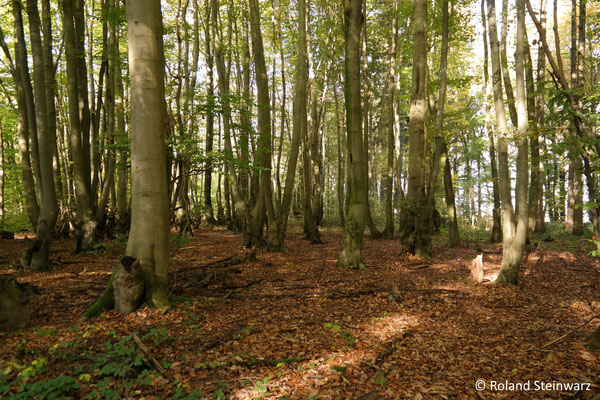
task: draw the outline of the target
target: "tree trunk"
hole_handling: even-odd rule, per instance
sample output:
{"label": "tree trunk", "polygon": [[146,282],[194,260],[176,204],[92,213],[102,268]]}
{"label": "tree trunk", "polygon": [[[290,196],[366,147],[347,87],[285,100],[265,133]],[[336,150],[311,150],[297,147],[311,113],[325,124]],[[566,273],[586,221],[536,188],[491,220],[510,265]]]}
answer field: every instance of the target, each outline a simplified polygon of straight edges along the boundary
{"label": "tree trunk", "polygon": [[447,148],[445,143],[443,143],[443,149],[442,160],[445,164],[444,171],[444,184],[448,221],[449,232],[448,239],[448,247],[458,247],[460,244],[460,238],[455,202],[455,198],[450,160],[447,153]]}
{"label": "tree trunk", "polygon": [[163,31],[160,4],[160,0],[127,0],[128,41],[131,88],[131,139],[132,185],[132,213],[130,233],[126,251],[127,256],[135,257],[139,261],[144,282],[144,298],[151,306],[168,307],[167,291],[169,215],[165,146],[166,112],[164,85],[164,58],[162,38]]}
{"label": "tree trunk", "polygon": [[80,84],[79,80],[78,65],[79,67],[75,34],[74,17],[74,0],[61,0],[67,68],[67,86],[69,117],[70,124],[69,135],[71,148],[73,177],[77,202],[77,243],[76,252],[92,250],[96,242],[96,234],[97,222],[92,209],[89,176],[86,171],[82,132],[79,105],[83,100],[79,96],[78,88]]}
{"label": "tree trunk", "polygon": [[360,81],[360,37],[363,20],[362,9],[362,0],[347,0],[345,4],[344,16],[345,42],[345,63],[344,70],[345,80],[344,84],[345,94],[348,156],[349,170],[348,191],[347,189],[348,203],[347,214],[340,245],[340,252],[337,264],[342,268],[363,269],[365,265],[362,260],[362,248],[363,236],[366,214],[366,187],[364,165],[361,108]]}
{"label": "tree trunk", "polygon": [[499,44],[500,48],[500,57],[503,82],[506,93],[506,102],[508,106],[509,114],[512,124],[515,128],[518,124],[517,117],[517,113],[511,80],[508,67],[507,50],[507,41],[508,19],[508,0],[502,0],[502,17],[501,40]]}
{"label": "tree trunk", "polygon": [[[259,135],[257,148],[259,156],[261,170],[260,173],[260,187],[262,191],[263,203],[266,211],[268,232],[267,241],[267,249],[270,251],[280,251],[279,244],[279,217],[275,215],[272,196],[271,170],[271,120],[268,79],[267,71],[265,61],[263,43],[260,22],[260,13],[258,0],[250,0],[249,3],[253,52],[255,64],[255,74],[257,88],[258,120],[258,127]],[[263,218],[258,212],[257,206],[254,206],[257,212],[253,214],[255,218]]]}
{"label": "tree trunk", "polygon": [[385,202],[385,213],[386,219],[385,228],[382,235],[387,238],[392,238],[394,234],[393,205],[393,179],[394,175],[395,137],[394,133],[395,121],[395,112],[396,66],[397,39],[398,33],[397,6],[397,0],[393,0],[393,10],[390,53],[389,60],[389,77],[388,90],[389,102],[388,106],[389,110],[388,119],[387,158],[387,170],[385,184],[386,193]]}
{"label": "tree trunk", "polygon": [[[212,200],[212,163],[210,160],[213,149],[214,135],[214,110],[215,106],[214,97],[214,84],[213,79],[214,71],[214,58],[213,54],[210,24],[206,22],[205,27],[207,77],[208,78],[207,87],[207,99],[206,130],[206,141],[205,154],[207,157],[204,174],[204,217],[208,225],[214,225],[216,222],[213,209]],[[212,0],[206,0],[206,6],[207,10],[206,19],[210,21],[211,15],[217,10],[212,10],[214,5]]]}
{"label": "tree trunk", "polygon": [[[37,196],[41,196],[41,192],[36,194],[36,189],[30,154],[35,149],[37,152],[37,134],[33,93],[27,60],[21,3],[17,0],[12,0],[12,10],[14,18],[15,44],[15,82],[17,90],[17,99],[19,116],[18,123],[18,143],[22,182],[25,195],[25,202],[28,216],[34,230],[36,230],[40,209]],[[39,176],[39,159],[37,169],[34,164],[35,176]],[[29,145],[30,137],[33,144]]]}
{"label": "tree trunk", "polygon": [[[514,217],[510,204],[506,205],[508,197],[504,197],[505,193],[510,197],[510,180],[507,159],[502,161],[503,166],[500,171],[504,217],[503,248],[503,255],[500,272],[495,282],[516,284],[518,282],[519,268],[524,253],[528,224],[527,181],[528,169],[528,149],[527,140],[528,120],[527,116],[524,71],[525,11],[524,0],[517,0],[517,35],[515,61],[516,77],[516,99],[518,126],[517,153],[517,176],[516,189],[517,219],[515,227]],[[504,107],[497,101],[502,99],[501,90],[496,98],[496,107]],[[494,0],[489,0],[490,14],[495,13],[493,4]],[[501,154],[503,158],[508,155],[503,152],[507,147],[505,142]],[[489,22],[491,34],[492,28],[492,19]],[[494,58],[494,50],[492,50],[492,61]]]}
{"label": "tree trunk", "polygon": [[[543,41],[539,39],[538,49],[537,72],[537,83],[536,104],[535,109],[538,134],[538,144],[540,137],[544,137],[544,118],[545,102],[544,98],[545,80],[545,63],[546,59],[542,43]],[[534,232],[545,232],[544,190],[544,186],[545,174],[544,167],[541,157],[537,165],[539,177],[538,204]],[[546,19],[544,7],[544,3],[542,0],[540,10],[540,20],[543,27],[543,35],[545,35],[545,29]],[[532,163],[534,162],[532,156]]]}
{"label": "tree trunk", "polygon": [[[443,133],[443,128],[444,110],[446,97],[447,81],[448,50],[449,44],[449,24],[448,1],[444,0],[442,4],[442,34],[441,53],[439,73],[440,84],[438,97],[437,114],[435,130],[435,145],[432,165],[427,188],[425,208],[421,211],[419,225],[423,225],[422,234],[423,241],[427,243],[431,243],[431,232],[433,229],[433,215],[435,208],[435,191],[437,184],[440,167],[440,161],[445,149]],[[430,229],[423,229],[428,225]],[[453,238],[453,242],[457,239]],[[426,246],[430,247],[430,244]]]}
{"label": "tree trunk", "polygon": [[231,130],[230,126],[232,121],[230,104],[229,99],[229,77],[226,71],[222,48],[221,39],[217,30],[218,14],[219,10],[217,0],[213,0],[212,12],[213,34],[215,42],[215,56],[217,64],[219,93],[221,97],[223,119],[224,149],[226,157],[226,161],[225,170],[231,191],[231,199],[233,203],[233,213],[235,217],[233,221],[233,229],[236,231],[243,231],[245,227],[245,221],[247,217],[247,206],[246,201],[243,195],[243,191],[238,182],[238,177],[232,162],[234,154],[231,142]]}
{"label": "tree trunk", "polygon": [[413,59],[409,130],[409,144],[408,189],[405,209],[403,213],[403,224],[402,241],[408,251],[418,256],[429,256],[431,251],[430,234],[430,225],[421,223],[423,217],[425,197],[425,181],[424,177],[425,171],[425,123],[427,108],[426,94],[427,90],[426,83],[427,53],[426,33],[427,29],[427,0],[414,0],[413,17],[414,22],[413,33],[414,50]]}
{"label": "tree trunk", "polygon": [[22,259],[22,264],[37,270],[46,270],[50,268],[49,252],[52,239],[52,234],[58,215],[58,207],[53,174],[53,153],[55,149],[56,133],[50,129],[50,116],[47,103],[47,88],[48,82],[45,75],[45,59],[40,30],[40,18],[36,0],[27,0],[27,13],[29,18],[31,47],[32,47],[35,110],[40,171],[37,180],[41,182],[41,195],[40,214],[37,226],[35,242]]}

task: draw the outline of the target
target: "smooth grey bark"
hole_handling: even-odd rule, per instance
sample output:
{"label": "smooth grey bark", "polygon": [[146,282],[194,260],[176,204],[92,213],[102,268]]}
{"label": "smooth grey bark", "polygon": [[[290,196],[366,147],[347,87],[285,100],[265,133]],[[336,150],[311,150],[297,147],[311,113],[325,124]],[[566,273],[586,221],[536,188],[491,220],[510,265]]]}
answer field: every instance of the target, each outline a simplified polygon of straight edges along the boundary
{"label": "smooth grey bark", "polygon": [[[205,23],[205,43],[207,74],[207,96],[206,133],[205,155],[209,156],[205,164],[204,179],[204,219],[210,225],[216,224],[212,202],[212,163],[210,160],[211,152],[213,151],[214,133],[214,108],[215,104],[214,99],[214,53],[212,47],[212,41],[211,37],[212,33],[209,22]],[[206,0],[206,15],[207,21],[211,20],[210,19],[213,12],[214,5],[212,0]]]}
{"label": "smooth grey bark", "polygon": [[483,28],[484,60],[484,82],[486,94],[486,111],[485,122],[489,145],[488,149],[490,158],[490,162],[492,181],[492,196],[493,200],[492,223],[492,227],[490,237],[490,242],[495,243],[502,241],[501,211],[498,172],[498,165],[496,159],[495,139],[490,119],[491,112],[489,74],[488,70],[489,60],[489,54],[487,26],[485,12],[485,0],[481,0],[481,12]]}
{"label": "smooth grey bark", "polygon": [[362,50],[363,79],[362,83],[363,95],[363,108],[362,112],[363,124],[363,155],[365,159],[364,164],[364,168],[366,192],[366,223],[369,229],[371,237],[376,239],[381,237],[382,233],[377,227],[372,217],[369,198],[369,141],[371,126],[371,109],[370,105],[371,91],[369,76],[367,37],[366,4],[365,0],[362,5],[363,9],[363,20],[362,27],[363,33],[361,42]]}
{"label": "smooth grey bark", "polygon": [[508,15],[508,0],[502,0],[502,16],[501,39],[499,44],[502,75],[506,96],[506,102],[508,107],[510,119],[514,127],[516,127],[518,123],[517,118],[517,111],[515,105],[515,101],[513,89],[508,67],[507,48]]}
{"label": "smooth grey bark", "polygon": [[[433,215],[435,208],[435,199],[434,195],[437,184],[440,167],[440,162],[445,148],[444,143],[443,130],[444,110],[446,98],[448,54],[449,48],[449,23],[448,0],[443,0],[442,5],[442,29],[441,52],[439,73],[440,84],[437,105],[437,112],[435,130],[435,145],[431,169],[427,189],[425,208],[421,211],[420,224],[422,227],[422,236],[425,242],[431,242],[431,233],[433,229]],[[459,242],[459,237],[449,237],[449,242],[455,243]],[[448,234],[457,235],[458,230],[451,229]],[[424,228],[429,227],[429,229]]]}
{"label": "smooth grey bark", "polygon": [[33,93],[27,60],[27,56],[23,24],[21,2],[17,0],[12,0],[12,11],[14,19],[14,51],[15,55],[14,66],[14,77],[17,93],[18,121],[18,145],[22,180],[25,197],[25,203],[28,216],[34,230],[36,229],[40,211],[38,197],[41,193],[36,194],[36,189],[30,154],[33,149],[33,142],[30,147],[30,138],[37,143],[37,131],[35,123],[35,114],[33,98]]}
{"label": "smooth grey bark", "polygon": [[128,45],[131,88],[131,129],[132,211],[130,233],[126,251],[127,256],[135,257],[139,261],[144,282],[144,298],[151,306],[168,307],[167,291],[169,214],[165,145],[166,111],[164,81],[164,56],[162,38],[163,31],[160,4],[160,0],[127,0]]}
{"label": "smooth grey bark", "polygon": [[[517,0],[517,34],[515,59],[516,81],[516,103],[518,123],[517,154],[517,176],[515,197],[517,206],[517,215],[516,222],[512,213],[512,207],[505,206],[506,198],[502,196],[504,216],[503,245],[503,255],[500,272],[496,280],[499,283],[518,283],[519,269],[525,248],[528,224],[528,204],[527,200],[528,172],[528,146],[527,139],[528,121],[526,103],[524,68],[525,14],[525,7],[524,0]],[[507,191],[510,196],[510,188],[509,171],[500,169],[502,195]],[[494,6],[489,6],[490,16],[493,12]],[[489,20],[490,32],[492,28],[492,20]],[[494,0],[489,0],[488,4],[492,5]],[[492,50],[492,61],[495,56]],[[490,38],[491,43],[494,38]]]}
{"label": "smooth grey bark", "polygon": [[539,130],[537,124],[536,114],[535,83],[533,73],[533,67],[527,33],[525,30],[524,47],[523,52],[525,76],[526,88],[526,93],[529,143],[531,160],[529,194],[528,200],[529,204],[527,238],[527,242],[531,241],[535,228],[538,211],[540,191],[540,171],[539,167],[540,161],[540,149]]}
{"label": "smooth grey bark", "polygon": [[[260,22],[260,13],[258,0],[250,0],[249,4],[252,45],[255,67],[255,75],[257,91],[258,142],[257,149],[261,169],[260,174],[260,188],[262,192],[263,204],[267,219],[267,249],[271,251],[279,251],[279,217],[275,213],[273,205],[273,192],[271,180],[271,120],[268,77],[265,61],[263,43]],[[257,223],[255,229],[261,227],[260,219],[262,216],[259,212],[261,206],[259,200],[252,213]]]}
{"label": "smooth grey bark", "polygon": [[[318,231],[318,225],[322,223],[323,192],[323,188],[321,184],[321,162],[319,130],[318,101],[318,92],[317,79],[315,71],[315,65],[312,48],[312,39],[310,31],[310,13],[306,13],[306,23],[307,29],[305,30],[308,70],[308,97],[310,100],[310,112],[307,111],[307,117],[306,127],[302,128],[307,132],[302,137],[305,144],[308,157],[309,168],[304,170],[304,185],[308,186],[308,190],[304,190],[304,194],[310,196],[304,202],[304,229],[307,239],[320,241],[320,235]],[[309,2],[306,6],[310,7]]]}
{"label": "smooth grey bark", "polygon": [[96,232],[97,224],[92,207],[88,169],[86,170],[86,163],[83,146],[82,122],[80,118],[79,104],[84,101],[79,96],[78,88],[80,83],[78,70],[79,66],[75,34],[74,15],[74,0],[61,0],[66,57],[67,88],[69,119],[69,133],[72,161],[72,170],[77,202],[77,241],[76,252],[92,250],[96,242]]}
{"label": "smooth grey bark", "polygon": [[21,260],[23,265],[39,270],[48,270],[50,267],[49,252],[52,239],[52,234],[58,215],[58,207],[53,174],[53,155],[56,145],[56,132],[51,130],[50,116],[47,103],[47,82],[45,74],[45,60],[40,27],[41,23],[38,9],[37,0],[27,0],[27,12],[29,19],[29,28],[33,63],[33,87],[39,158],[39,175],[35,177],[41,182],[41,192],[40,213],[36,231],[36,238],[34,243],[26,252]]}
{"label": "smooth grey bark", "polygon": [[367,207],[366,202],[366,189],[364,163],[361,109],[360,78],[360,39],[363,21],[362,6],[362,0],[348,0],[345,2],[344,15],[345,61],[344,68],[344,86],[345,94],[348,162],[349,166],[348,188],[347,192],[348,200],[346,219],[341,239],[339,255],[337,265],[342,268],[361,269],[365,267],[362,257],[362,246]]}
{"label": "smooth grey bark", "polygon": [[393,195],[395,144],[395,133],[394,135],[396,107],[395,103],[396,81],[396,66],[398,33],[397,0],[393,0],[392,6],[393,10],[391,33],[391,42],[389,59],[388,84],[388,126],[387,149],[387,168],[385,182],[386,193],[385,202],[385,218],[386,216],[385,228],[382,235],[387,238],[392,238],[394,234],[393,205]]}
{"label": "smooth grey bark", "polygon": [[226,72],[225,64],[220,35],[217,28],[219,8],[217,0],[213,0],[212,11],[213,36],[215,43],[214,49],[218,75],[218,85],[220,98],[221,98],[223,122],[223,142],[226,159],[225,168],[229,186],[231,199],[233,203],[233,228],[237,231],[243,231],[245,227],[248,206],[245,199],[241,188],[238,182],[238,176],[233,164],[233,159],[234,155],[231,136],[231,124],[232,120],[231,113],[229,89],[229,76]]}
{"label": "smooth grey bark", "polygon": [[409,252],[419,256],[429,256],[431,251],[429,225],[424,226],[420,223],[426,200],[425,185],[425,123],[427,108],[427,89],[426,85],[427,65],[427,43],[426,39],[427,25],[427,0],[415,0],[413,8],[413,39],[414,45],[409,126],[409,147],[408,186],[405,208],[403,212],[402,233],[402,242]]}
{"label": "smooth grey bark", "polygon": [[[293,105],[294,109],[293,118],[293,127],[291,144],[284,190],[281,207],[281,225],[279,229],[280,238],[279,248],[285,249],[284,241],[286,233],[294,186],[298,155],[302,137],[306,130],[307,124],[307,107],[306,103],[308,74],[307,73],[307,41],[306,34],[307,30],[306,17],[306,0],[298,0],[298,51],[296,76]],[[309,238],[312,242],[320,242],[320,236]],[[313,230],[318,234],[318,230],[315,223]]]}

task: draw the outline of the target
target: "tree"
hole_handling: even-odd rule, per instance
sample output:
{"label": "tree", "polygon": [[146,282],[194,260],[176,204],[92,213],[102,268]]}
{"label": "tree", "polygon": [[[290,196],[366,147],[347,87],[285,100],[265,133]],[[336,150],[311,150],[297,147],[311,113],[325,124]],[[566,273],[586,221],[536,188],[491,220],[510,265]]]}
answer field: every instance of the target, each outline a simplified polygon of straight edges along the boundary
{"label": "tree", "polygon": [[344,12],[344,36],[345,42],[344,87],[345,95],[347,138],[347,152],[349,179],[347,193],[348,204],[345,224],[343,229],[337,265],[342,268],[360,269],[365,268],[362,258],[362,243],[367,209],[366,200],[366,187],[364,165],[361,108],[360,81],[360,39],[363,21],[362,6],[362,0],[346,0]]}
{"label": "tree", "polygon": [[[27,0],[27,12],[29,19],[33,66],[33,89],[35,105],[35,119],[36,123],[38,152],[37,156],[39,164],[39,168],[36,178],[41,187],[40,213],[36,231],[36,238],[34,242],[25,252],[21,258],[21,264],[37,270],[46,270],[50,268],[49,252],[52,239],[52,234],[58,215],[58,207],[53,172],[53,154],[56,144],[56,132],[51,129],[50,116],[47,101],[47,90],[49,83],[46,75],[44,53],[40,25],[40,15],[38,9],[37,0]],[[46,35],[44,40],[50,40]]]}
{"label": "tree", "polygon": [[77,231],[77,252],[92,250],[96,240],[96,233],[97,221],[92,209],[91,190],[91,185],[89,171],[89,158],[86,163],[84,152],[84,142],[79,106],[84,101],[79,95],[78,89],[82,83],[79,79],[78,66],[78,48],[76,42],[76,36],[74,20],[74,0],[62,0],[63,24],[66,51],[67,73],[67,89],[69,108],[69,117],[70,125],[69,134],[73,164],[73,175],[77,200],[77,216],[78,222]]}
{"label": "tree", "polygon": [[402,232],[402,241],[409,251],[418,256],[427,256],[431,253],[430,232],[431,228],[429,223],[424,223],[426,210],[425,175],[425,123],[427,108],[427,89],[426,85],[427,57],[427,42],[426,38],[427,26],[427,0],[415,0],[413,7],[413,40],[414,44],[409,126],[409,148],[408,187],[406,201],[406,206],[403,213]]}
{"label": "tree", "polygon": [[527,143],[526,139],[528,123],[526,106],[524,76],[524,62],[523,58],[525,29],[524,12],[524,4],[522,0],[517,0],[517,47],[515,55],[517,116],[519,137],[517,141],[517,175],[516,192],[517,214],[516,221],[511,199],[511,187],[508,163],[508,134],[502,93],[500,55],[497,33],[495,0],[488,0],[488,20],[491,54],[494,105],[499,139],[498,143],[499,165],[499,185],[502,204],[503,220],[503,254],[500,272],[496,281],[516,284],[518,280],[519,268],[524,251],[528,224],[527,184],[528,166]]}
{"label": "tree", "polygon": [[169,215],[166,168],[165,139],[166,117],[164,79],[164,58],[162,38],[163,31],[160,4],[160,0],[128,0],[127,7],[128,45],[131,87],[131,131],[132,211],[130,233],[126,251],[127,256],[134,257],[139,261],[144,283],[144,298],[151,306],[162,307],[168,306],[167,291]]}

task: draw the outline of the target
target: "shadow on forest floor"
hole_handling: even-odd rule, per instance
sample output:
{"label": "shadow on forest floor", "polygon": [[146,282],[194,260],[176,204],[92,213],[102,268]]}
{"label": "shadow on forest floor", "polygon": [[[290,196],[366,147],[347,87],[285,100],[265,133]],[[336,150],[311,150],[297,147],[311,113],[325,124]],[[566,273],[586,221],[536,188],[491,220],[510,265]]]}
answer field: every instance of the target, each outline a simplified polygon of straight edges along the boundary
{"label": "shadow on forest floor", "polygon": [[[76,397],[102,398],[323,399],[393,399],[592,398],[598,391],[598,356],[584,351],[584,341],[599,321],[594,321],[546,348],[542,346],[564,335],[600,311],[600,263],[583,252],[570,253],[548,245],[529,254],[522,268],[520,286],[494,286],[490,281],[498,273],[502,247],[478,242],[456,250],[437,245],[434,258],[425,260],[403,255],[398,240],[365,240],[364,259],[368,268],[362,271],[347,271],[336,268],[339,237],[335,232],[323,232],[324,245],[310,245],[297,234],[289,234],[288,254],[257,252],[257,261],[221,268],[204,264],[241,252],[242,237],[221,229],[200,230],[191,238],[174,239],[170,280],[172,293],[192,299],[165,314],[146,308],[125,317],[111,311],[85,322],[79,318],[104,289],[122,249],[122,242],[107,241],[103,253],[73,256],[73,242],[61,239],[54,242],[51,257],[57,269],[47,273],[11,269],[10,263],[24,247],[24,240],[0,240],[0,275],[36,285],[42,294],[32,299],[32,318],[26,330],[0,334],[0,395],[35,389],[34,382],[48,391]],[[486,282],[474,286],[469,279],[469,266],[478,249],[483,255]],[[169,371],[162,377],[131,337],[135,331],[157,362]],[[530,391],[495,391],[492,382],[530,384]],[[558,384],[591,383],[589,392]],[[553,384],[551,391],[539,391],[536,382]],[[476,380],[484,380],[487,388],[476,392]]]}

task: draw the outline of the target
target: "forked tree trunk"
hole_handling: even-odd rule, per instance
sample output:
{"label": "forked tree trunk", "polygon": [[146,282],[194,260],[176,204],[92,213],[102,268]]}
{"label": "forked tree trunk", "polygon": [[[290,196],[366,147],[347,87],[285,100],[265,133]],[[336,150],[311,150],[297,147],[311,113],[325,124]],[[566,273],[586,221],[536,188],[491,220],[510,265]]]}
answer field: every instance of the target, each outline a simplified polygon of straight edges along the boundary
{"label": "forked tree trunk", "polygon": [[[516,79],[516,100],[518,125],[517,154],[517,179],[516,186],[517,222],[515,219],[512,207],[509,201],[510,195],[510,177],[508,169],[507,138],[506,132],[500,136],[501,149],[499,153],[501,157],[500,183],[503,206],[503,255],[500,272],[495,282],[517,284],[520,264],[524,253],[528,223],[527,182],[528,169],[527,134],[528,125],[524,77],[524,62],[523,58],[525,34],[525,9],[524,0],[517,0],[517,34],[515,59]],[[494,0],[488,0],[489,12],[490,40],[492,47],[492,65],[497,56],[494,48],[497,43],[492,30],[495,25],[495,11]],[[499,117],[498,110],[503,109],[502,98],[502,91],[495,89],[495,104],[498,121]],[[494,75],[497,75],[498,67],[496,62],[494,68]],[[499,126],[499,133],[504,132]]]}
{"label": "forked tree trunk", "polygon": [[347,137],[349,171],[348,188],[347,192],[348,202],[347,214],[340,245],[340,252],[337,264],[342,268],[363,269],[365,265],[362,259],[362,248],[363,236],[366,214],[366,187],[364,165],[361,108],[360,81],[360,37],[363,20],[362,9],[362,0],[347,0],[345,4],[344,14],[345,44],[344,87],[345,93]]}

